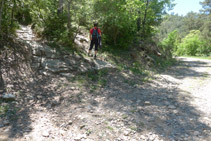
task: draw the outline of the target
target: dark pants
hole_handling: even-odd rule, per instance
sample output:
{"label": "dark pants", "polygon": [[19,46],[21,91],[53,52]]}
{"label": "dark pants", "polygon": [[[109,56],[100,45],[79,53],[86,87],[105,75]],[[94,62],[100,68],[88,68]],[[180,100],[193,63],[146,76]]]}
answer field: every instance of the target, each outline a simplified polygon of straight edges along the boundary
{"label": "dark pants", "polygon": [[93,50],[92,49],[95,44],[95,51],[99,50],[98,49],[98,39],[92,39],[91,42],[89,50]]}

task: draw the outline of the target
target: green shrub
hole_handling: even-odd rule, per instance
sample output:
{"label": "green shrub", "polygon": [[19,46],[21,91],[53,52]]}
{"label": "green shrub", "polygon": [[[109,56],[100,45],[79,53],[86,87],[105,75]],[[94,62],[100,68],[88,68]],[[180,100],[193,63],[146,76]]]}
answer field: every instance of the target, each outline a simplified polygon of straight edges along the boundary
{"label": "green shrub", "polygon": [[48,39],[53,40],[57,40],[61,39],[64,35],[63,35],[66,30],[65,24],[66,22],[66,18],[65,16],[61,16],[59,17],[56,15],[52,17],[49,16],[47,20],[46,19],[43,33],[44,37],[45,35]]}
{"label": "green shrub", "polygon": [[207,56],[210,51],[210,47],[206,45],[206,43],[200,36],[200,31],[196,30],[192,30],[182,41],[182,43],[180,44],[176,53],[179,55],[191,55],[189,56],[203,55],[207,54]]}
{"label": "green shrub", "polygon": [[161,45],[164,51],[167,56],[167,57],[172,58],[173,51],[174,53],[177,49],[178,41],[178,35],[176,30],[175,30],[169,34],[167,38],[166,38],[162,41]]}

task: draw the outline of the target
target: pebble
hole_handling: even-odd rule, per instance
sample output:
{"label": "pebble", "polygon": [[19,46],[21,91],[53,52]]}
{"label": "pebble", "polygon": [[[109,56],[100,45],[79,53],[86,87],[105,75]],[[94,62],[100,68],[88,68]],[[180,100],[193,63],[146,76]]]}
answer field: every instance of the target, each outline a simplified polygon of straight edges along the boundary
{"label": "pebble", "polygon": [[137,100],[136,103],[141,103],[141,100]]}
{"label": "pebble", "polygon": [[164,103],[165,105],[169,105],[171,104],[167,101],[165,101]]}
{"label": "pebble", "polygon": [[177,108],[173,105],[169,105],[168,108],[171,109],[175,109]]}
{"label": "pebble", "polygon": [[151,105],[150,101],[145,101],[145,103],[143,104],[147,105]]}
{"label": "pebble", "polygon": [[48,131],[43,131],[42,134],[43,137],[49,137],[49,135],[50,135]]}
{"label": "pebble", "polygon": [[70,120],[68,121],[68,125],[72,125],[74,123],[72,122],[74,121]]}
{"label": "pebble", "polygon": [[87,125],[82,125],[81,124],[80,129],[82,129]]}
{"label": "pebble", "polygon": [[64,136],[66,132],[64,130],[60,130],[60,135]]}
{"label": "pebble", "polygon": [[78,136],[73,139],[76,141],[80,141],[82,139],[86,139],[86,135],[84,134],[78,134],[80,135],[76,135]]}
{"label": "pebble", "polygon": [[194,135],[197,136],[201,133],[198,131],[194,131]]}
{"label": "pebble", "polygon": [[11,123],[7,120],[4,120],[3,123],[4,126],[6,126],[10,124]]}
{"label": "pebble", "polygon": [[124,130],[124,135],[127,136],[131,133],[130,132],[126,130],[125,132]]}
{"label": "pebble", "polygon": [[79,88],[77,87],[72,87],[69,89],[74,90],[79,90]]}

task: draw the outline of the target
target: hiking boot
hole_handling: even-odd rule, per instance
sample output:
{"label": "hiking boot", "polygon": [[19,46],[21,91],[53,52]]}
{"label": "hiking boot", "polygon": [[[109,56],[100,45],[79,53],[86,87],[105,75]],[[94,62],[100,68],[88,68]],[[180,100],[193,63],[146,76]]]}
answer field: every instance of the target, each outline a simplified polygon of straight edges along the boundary
{"label": "hiking boot", "polygon": [[95,54],[94,59],[96,59],[96,55]]}

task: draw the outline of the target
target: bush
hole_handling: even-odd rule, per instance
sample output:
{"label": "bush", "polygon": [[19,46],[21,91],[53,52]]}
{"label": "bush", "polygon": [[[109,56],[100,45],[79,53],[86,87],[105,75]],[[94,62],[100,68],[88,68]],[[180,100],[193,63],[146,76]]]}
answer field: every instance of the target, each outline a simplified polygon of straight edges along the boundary
{"label": "bush", "polygon": [[179,55],[192,55],[190,56],[203,55],[209,53],[210,49],[210,47],[208,46],[206,46],[206,42],[201,39],[200,35],[200,31],[196,30],[192,30],[182,41],[182,43],[180,44],[176,53]]}
{"label": "bush", "polygon": [[45,36],[49,39],[52,40],[58,40],[62,38],[62,34],[66,31],[65,22],[66,22],[66,18],[65,16],[61,16],[59,17],[56,15],[52,17],[49,16],[48,18],[45,22],[43,34]]}
{"label": "bush", "polygon": [[174,53],[177,49],[177,46],[178,42],[177,44],[178,39],[178,35],[176,30],[172,32],[168,35],[168,37],[163,40],[161,44],[162,47],[164,51],[167,56],[167,57],[172,58],[173,51]]}

